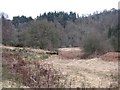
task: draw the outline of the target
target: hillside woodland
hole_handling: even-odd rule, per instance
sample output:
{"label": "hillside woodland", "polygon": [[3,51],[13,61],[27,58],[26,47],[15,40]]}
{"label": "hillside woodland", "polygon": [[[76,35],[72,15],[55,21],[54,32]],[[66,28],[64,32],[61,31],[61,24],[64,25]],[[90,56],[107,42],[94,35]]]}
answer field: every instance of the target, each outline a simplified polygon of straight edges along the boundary
{"label": "hillside woodland", "polygon": [[84,15],[80,16],[74,12],[67,13],[62,11],[60,12],[51,12],[45,13],[41,15],[41,14],[34,19],[32,17],[20,16],[16,16],[11,20],[5,18],[5,14],[1,14],[2,18],[2,44],[7,45],[19,47],[28,47],[44,49],[49,50],[54,50],[61,47],[83,47],[86,52],[90,54],[98,53],[102,53],[110,51],[120,51],[118,47],[119,47],[118,44],[118,36],[120,32],[119,30],[118,19],[118,12],[119,10],[114,9],[108,10],[110,11],[105,10],[102,12],[94,12],[92,15],[90,14],[86,16]]}
{"label": "hillside woodland", "polygon": [[85,15],[80,16],[74,12],[67,13],[62,11],[58,12],[50,12],[42,14],[33,19],[32,17],[27,17],[23,15],[21,16],[14,16],[12,20],[7,19],[7,14],[3,13],[0,13],[0,17],[2,18],[2,45],[0,45],[0,49],[2,49],[1,55],[2,59],[2,71],[0,71],[2,75],[2,80],[0,80],[0,84],[4,88],[118,88],[119,84],[118,81],[118,77],[120,77],[118,73],[118,63],[120,52],[119,54],[120,41],[119,37],[120,33],[120,25],[119,10],[113,9],[109,10],[105,10],[101,12],[94,12],[93,14]]}

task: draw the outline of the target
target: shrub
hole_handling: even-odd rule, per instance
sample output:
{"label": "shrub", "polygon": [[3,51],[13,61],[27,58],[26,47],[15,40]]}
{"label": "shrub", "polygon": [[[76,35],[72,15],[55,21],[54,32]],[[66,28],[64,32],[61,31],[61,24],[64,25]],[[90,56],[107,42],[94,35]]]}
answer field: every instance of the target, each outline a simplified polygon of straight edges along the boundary
{"label": "shrub", "polygon": [[110,45],[109,41],[106,40],[103,35],[102,35],[98,32],[92,31],[88,33],[87,33],[85,37],[84,35],[82,42],[82,46],[84,50],[86,53],[87,54],[100,54],[105,52],[110,51],[112,50],[111,43]]}

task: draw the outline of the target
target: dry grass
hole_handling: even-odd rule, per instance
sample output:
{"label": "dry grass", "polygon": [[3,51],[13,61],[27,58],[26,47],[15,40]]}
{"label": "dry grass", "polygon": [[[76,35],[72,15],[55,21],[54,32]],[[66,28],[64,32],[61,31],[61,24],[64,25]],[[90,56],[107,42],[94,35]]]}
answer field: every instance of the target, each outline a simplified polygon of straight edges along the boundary
{"label": "dry grass", "polygon": [[[8,71],[13,75],[19,77],[17,81],[15,80],[17,79],[11,79],[5,78],[9,81],[5,82],[3,80],[3,84],[9,84],[11,88],[12,87],[41,87],[45,88],[47,87],[49,88],[53,87],[78,88],[76,87],[83,88],[103,88],[118,87],[118,82],[117,84],[118,76],[118,63],[117,61],[113,62],[114,61],[108,61],[110,62],[100,59],[102,58],[83,59],[62,59],[57,55],[53,55],[48,58],[49,59],[44,60],[40,59],[26,60],[19,51],[17,52],[13,50],[14,51],[5,50],[3,53],[3,67],[7,68]],[[15,84],[14,82],[16,82],[19,81],[20,83]],[[9,87],[6,85],[4,85],[4,87]],[[5,74],[10,76],[9,73]],[[24,54],[26,53],[28,52],[24,52]],[[13,80],[13,84],[12,83]]]}
{"label": "dry grass", "polygon": [[83,54],[82,49],[81,49],[77,47],[78,48],[62,48],[58,49],[58,54],[61,59],[69,59],[80,58]]}
{"label": "dry grass", "polygon": [[[4,51],[2,55],[3,57],[3,68],[5,68],[10,72],[8,73],[3,73],[3,76],[8,75],[10,76],[14,74],[15,78],[20,75],[21,76],[17,79],[20,80],[20,84],[13,83],[16,81],[14,80],[14,82],[12,82],[13,80],[13,78],[10,77],[12,79],[8,80],[7,81],[8,83],[7,84],[11,84],[7,86],[6,83],[6,81],[5,79],[3,82],[3,87],[19,87],[23,84],[24,86],[34,88],[44,88],[48,87],[46,88],[60,87],[61,85],[61,83],[59,81],[60,78],[62,78],[62,75],[57,71],[53,68],[51,64],[43,63],[41,63],[45,61],[43,60],[44,61],[40,60],[35,61],[33,60],[31,61],[25,60],[24,61],[20,54],[16,52],[17,53],[10,51],[8,52]],[[8,72],[6,71],[4,70],[4,72]],[[20,86],[16,86],[16,85],[20,85]],[[9,77],[5,78],[8,79]]]}
{"label": "dry grass", "polygon": [[[70,87],[74,88],[78,87],[83,88],[81,87],[92,88],[105,88],[114,87],[118,87],[118,81],[117,83],[118,77],[118,62],[111,62],[105,61],[100,58],[86,59],[87,60],[83,59],[59,59],[59,57],[57,56],[53,56],[46,61],[48,63],[52,63],[55,68],[58,69],[56,68],[60,69],[64,76],[65,74],[66,78],[66,82],[68,83],[64,85],[69,88]],[[71,82],[71,86],[69,86],[70,84]]]}
{"label": "dry grass", "polygon": [[120,59],[120,53],[118,52],[109,52],[105,54],[100,57],[101,58],[104,60],[109,61],[116,61]]}

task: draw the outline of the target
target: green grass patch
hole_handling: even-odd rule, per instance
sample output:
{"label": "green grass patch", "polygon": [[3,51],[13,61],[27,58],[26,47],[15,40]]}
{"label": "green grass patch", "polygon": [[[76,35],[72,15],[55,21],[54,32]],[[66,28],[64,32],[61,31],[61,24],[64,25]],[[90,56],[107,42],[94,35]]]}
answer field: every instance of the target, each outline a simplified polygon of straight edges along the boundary
{"label": "green grass patch", "polygon": [[49,56],[46,54],[41,54],[40,57],[42,59],[47,59]]}
{"label": "green grass patch", "polygon": [[50,56],[46,54],[42,54],[30,53],[31,52],[27,53],[29,52],[25,53],[24,52],[23,57],[29,60],[39,59],[43,59],[43,60],[48,58]]}

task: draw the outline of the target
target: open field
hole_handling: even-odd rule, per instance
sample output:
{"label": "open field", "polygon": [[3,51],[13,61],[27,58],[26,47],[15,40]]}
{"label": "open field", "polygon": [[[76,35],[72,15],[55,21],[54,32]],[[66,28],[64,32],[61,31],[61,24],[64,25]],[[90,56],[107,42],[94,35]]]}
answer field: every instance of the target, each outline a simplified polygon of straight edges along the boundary
{"label": "open field", "polygon": [[[19,48],[15,49],[11,49],[8,47],[3,47],[3,55],[2,53],[3,59],[3,79],[2,84],[3,82],[3,87],[9,88],[16,87],[20,88],[21,87],[46,87],[43,85],[35,85],[37,84],[41,84],[41,82],[48,83],[44,85],[46,85],[49,87],[53,87],[78,88],[76,87],[83,88],[103,88],[118,87],[118,60],[110,60],[112,61],[106,60],[102,60],[102,58],[98,57],[93,58],[89,59],[62,59],[58,56],[60,55],[48,55],[44,53],[35,53],[35,50],[31,52],[32,51],[27,51],[23,49],[21,51]],[[45,74],[40,74],[43,73],[39,70],[42,70],[48,72]],[[53,78],[55,81],[53,82],[55,83],[51,82],[51,80],[53,81]],[[39,50],[36,52],[40,52]],[[28,75],[26,74],[29,73]],[[41,77],[42,75],[42,79]],[[56,81],[57,79],[57,83]]]}
{"label": "open field", "polygon": [[[89,59],[83,60],[85,59],[75,60],[77,59],[71,60],[63,59],[59,59],[58,56],[53,56],[51,57],[45,61],[54,65],[53,66],[57,69],[57,68],[61,70],[64,75],[68,75],[67,76],[66,80],[70,81],[71,85],[70,87],[88,87],[86,88],[93,87],[104,87],[102,88],[110,87],[114,87],[115,84],[115,88],[117,86],[117,82],[118,78],[117,80],[118,76],[117,78],[118,72],[118,64],[117,60],[116,62],[111,62],[103,61],[102,59],[98,58]],[[69,83],[68,84],[69,86]]]}

